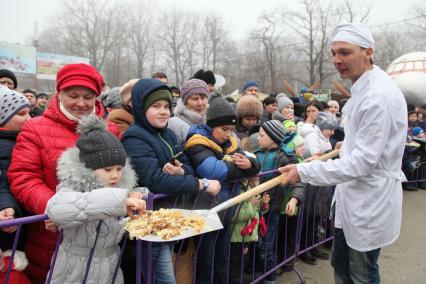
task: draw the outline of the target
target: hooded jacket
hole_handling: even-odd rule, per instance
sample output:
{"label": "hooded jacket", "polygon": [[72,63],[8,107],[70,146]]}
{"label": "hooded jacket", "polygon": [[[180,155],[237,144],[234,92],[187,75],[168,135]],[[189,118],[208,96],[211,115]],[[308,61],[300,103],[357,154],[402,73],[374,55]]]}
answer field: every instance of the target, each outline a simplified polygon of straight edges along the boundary
{"label": "hooded jacket", "polygon": [[[11,162],[8,172],[8,177],[11,187],[11,191],[22,207],[32,214],[44,214],[47,202],[55,193],[58,182],[56,172],[57,161],[64,150],[75,145],[79,135],[76,131],[77,122],[69,120],[59,109],[59,102],[56,94],[51,100],[47,109],[41,117],[34,118],[26,122],[17,138],[16,144],[13,150]],[[44,282],[47,274],[57,239],[57,234],[46,230],[43,222],[39,222],[28,225],[28,235],[32,237],[26,239],[25,251],[30,263],[26,272],[33,282]],[[95,101],[96,116],[103,117],[103,109],[99,101]],[[118,135],[117,127],[110,124],[108,130]]]}
{"label": "hooded jacket", "polygon": [[[56,193],[47,203],[46,212],[49,217],[63,232],[63,240],[59,248],[51,282],[61,284],[82,283],[91,249],[95,242],[97,227],[101,220],[99,235],[91,262],[90,271],[88,275],[87,283],[111,283],[120,252],[119,243],[124,232],[119,218],[126,215],[125,201],[127,194],[136,184],[136,176],[128,160],[124,167],[122,177],[115,188],[106,188],[96,177],[93,170],[88,168],[80,161],[79,156],[80,151],[76,146],[65,151],[58,162],[58,177],[61,183],[58,185]],[[115,283],[123,283],[123,276],[120,269]]]}
{"label": "hooded jacket", "polygon": [[[157,129],[148,123],[144,110],[145,100],[151,93],[162,89],[169,90],[167,86],[159,80],[153,79],[143,79],[138,81],[132,89],[132,109],[134,122],[122,136],[122,143],[138,177],[139,185],[148,187],[152,193],[162,193],[174,195],[197,193],[199,188],[199,181],[193,174],[193,170],[186,158],[182,157],[180,161],[183,165],[185,175],[181,176],[165,174],[162,169],[165,164],[171,160],[174,155],[182,151],[182,149],[174,133],[169,128]],[[163,206],[171,207],[172,203],[171,199],[163,199],[156,203],[156,207]]]}

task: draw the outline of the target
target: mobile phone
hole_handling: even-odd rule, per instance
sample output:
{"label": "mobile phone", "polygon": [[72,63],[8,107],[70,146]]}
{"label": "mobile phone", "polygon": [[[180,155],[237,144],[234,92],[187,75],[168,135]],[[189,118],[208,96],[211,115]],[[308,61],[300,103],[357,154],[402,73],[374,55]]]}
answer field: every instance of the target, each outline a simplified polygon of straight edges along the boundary
{"label": "mobile phone", "polygon": [[176,160],[177,160],[183,156],[183,152],[178,152],[180,153],[175,154],[170,161],[171,164],[176,166]]}

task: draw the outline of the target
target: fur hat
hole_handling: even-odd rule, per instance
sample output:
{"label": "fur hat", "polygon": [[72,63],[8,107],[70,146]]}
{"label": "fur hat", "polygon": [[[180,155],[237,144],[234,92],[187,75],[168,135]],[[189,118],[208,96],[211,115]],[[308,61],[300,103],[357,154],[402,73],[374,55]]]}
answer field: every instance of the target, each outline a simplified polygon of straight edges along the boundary
{"label": "fur hat", "polygon": [[286,133],[284,127],[280,121],[276,120],[270,120],[262,123],[261,127],[270,138],[278,145],[282,143]]}
{"label": "fur hat", "polygon": [[106,123],[95,115],[93,114],[85,117],[79,121],[77,131],[81,135],[77,142],[77,146],[80,151],[79,155],[80,161],[84,163],[86,167],[94,170],[111,166],[118,165],[125,166],[126,162],[126,154],[124,149],[118,138],[106,130]]}
{"label": "fur hat", "polygon": [[196,78],[194,79],[199,79],[203,81],[207,84],[209,84],[213,85],[216,83],[216,79],[213,72],[209,70],[207,71],[203,71],[205,70],[201,69],[197,71],[191,79]]}
{"label": "fur hat", "polygon": [[18,92],[10,89],[4,86],[0,86],[0,127],[4,126],[18,111],[25,107],[30,108],[29,101],[25,96]]}
{"label": "fur hat", "polygon": [[16,89],[18,85],[16,76],[15,75],[13,72],[7,69],[0,69],[0,78],[5,78],[3,77],[10,78],[14,83],[14,88],[12,89]]}
{"label": "fur hat", "polygon": [[181,90],[181,97],[184,104],[186,104],[187,100],[192,96],[197,94],[201,94],[206,96],[207,97],[209,96],[209,92],[207,84],[205,81],[198,79],[190,79],[183,84]]}
{"label": "fur hat", "polygon": [[236,105],[236,110],[237,118],[240,119],[250,116],[257,117],[257,119],[261,119],[261,118],[263,114],[263,107],[261,102],[257,97],[253,96],[242,96],[238,101]]}
{"label": "fur hat", "polygon": [[277,106],[277,111],[280,113],[286,106],[290,105],[294,106],[294,102],[289,98],[288,98],[286,94],[282,93],[281,93],[276,96],[276,97],[278,108]]}
{"label": "fur hat", "polygon": [[206,114],[206,123],[209,127],[213,128],[217,126],[226,125],[236,125],[236,114],[234,109],[228,101],[222,96],[218,92],[211,95],[209,103],[209,107]]}
{"label": "fur hat", "polygon": [[62,90],[69,87],[80,86],[86,87],[94,92],[98,97],[101,93],[104,81],[102,75],[93,67],[89,65],[82,63],[76,64],[70,64],[66,65],[59,70],[56,77],[56,88],[58,93]]}
{"label": "fur hat", "polygon": [[326,112],[318,112],[316,121],[316,125],[322,130],[326,129],[333,130],[337,129],[339,126],[337,119],[331,114]]}

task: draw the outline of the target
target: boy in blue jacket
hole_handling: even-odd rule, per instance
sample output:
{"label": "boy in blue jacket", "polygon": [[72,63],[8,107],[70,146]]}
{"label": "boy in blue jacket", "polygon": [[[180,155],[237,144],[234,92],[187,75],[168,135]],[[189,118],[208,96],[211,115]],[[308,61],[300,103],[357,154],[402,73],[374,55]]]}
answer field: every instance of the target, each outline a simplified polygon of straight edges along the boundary
{"label": "boy in blue jacket", "polygon": [[[187,141],[185,145],[185,152],[190,160],[196,172],[200,177],[219,180],[222,186],[221,190],[212,204],[214,205],[221,203],[233,197],[239,193],[239,185],[235,181],[256,175],[260,169],[259,164],[255,158],[247,157],[238,145],[238,141],[233,132],[235,130],[236,116],[235,111],[228,101],[219,94],[214,94],[210,99],[209,106],[206,117],[206,125],[193,125],[190,129],[187,136]],[[214,266],[214,279],[213,283],[226,283],[228,267],[228,254],[232,230],[232,226],[229,226],[229,222],[233,214],[233,209],[228,209],[222,217],[223,230],[203,235],[198,256],[197,276],[197,283],[211,283],[211,271]],[[209,201],[208,198],[203,198],[202,203]],[[213,264],[213,256],[215,260]]]}
{"label": "boy in blue jacket", "polygon": [[[184,156],[181,161],[171,162],[173,156],[182,151],[181,147],[175,135],[167,126],[171,114],[172,98],[170,90],[164,83],[156,79],[140,79],[131,90],[132,110],[134,122],[122,136],[122,143],[137,175],[139,186],[147,186],[152,193],[165,193],[173,196],[168,198],[164,198],[155,203],[155,208],[171,208],[176,197],[184,195],[197,193],[202,190],[213,196],[220,191],[220,183],[216,180],[202,180],[194,176],[194,171]],[[153,253],[152,258],[155,262],[153,266],[155,283],[175,283],[175,279],[172,265],[171,250],[172,244],[163,245],[154,242],[152,247]],[[133,283],[131,279],[126,279],[126,282]],[[133,276],[133,272],[123,274]]]}

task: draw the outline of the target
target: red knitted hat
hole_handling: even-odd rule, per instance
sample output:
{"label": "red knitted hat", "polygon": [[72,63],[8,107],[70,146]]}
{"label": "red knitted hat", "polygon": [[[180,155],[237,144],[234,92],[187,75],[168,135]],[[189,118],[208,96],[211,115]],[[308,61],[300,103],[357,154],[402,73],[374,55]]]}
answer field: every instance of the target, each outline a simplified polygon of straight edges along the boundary
{"label": "red knitted hat", "polygon": [[69,64],[61,68],[57,74],[56,83],[57,83],[56,88],[58,93],[62,90],[69,87],[78,86],[82,86],[88,88],[94,92],[95,92],[98,97],[101,93],[103,85],[103,76],[93,67],[86,64],[81,63],[77,64]]}

